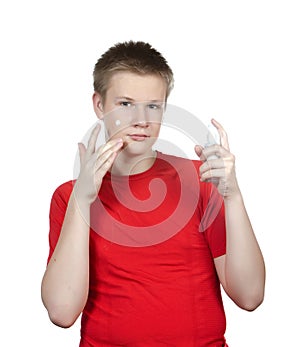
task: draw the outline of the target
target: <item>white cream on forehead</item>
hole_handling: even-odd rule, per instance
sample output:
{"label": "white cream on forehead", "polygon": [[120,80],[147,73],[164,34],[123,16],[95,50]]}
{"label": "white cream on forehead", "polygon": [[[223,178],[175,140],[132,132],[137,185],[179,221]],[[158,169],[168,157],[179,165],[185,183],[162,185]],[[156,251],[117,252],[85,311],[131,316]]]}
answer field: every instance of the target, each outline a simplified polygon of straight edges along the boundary
{"label": "white cream on forehead", "polygon": [[115,121],[115,125],[118,126],[121,124],[120,120],[119,119]]}

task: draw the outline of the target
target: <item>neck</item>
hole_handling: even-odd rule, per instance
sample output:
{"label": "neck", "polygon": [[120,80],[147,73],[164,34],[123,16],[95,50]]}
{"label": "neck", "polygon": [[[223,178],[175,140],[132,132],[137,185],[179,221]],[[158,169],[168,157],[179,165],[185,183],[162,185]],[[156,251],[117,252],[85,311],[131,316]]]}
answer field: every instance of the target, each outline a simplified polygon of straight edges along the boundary
{"label": "neck", "polygon": [[123,151],[119,153],[115,160],[112,168],[111,173],[115,175],[126,176],[141,173],[146,171],[154,164],[156,157],[156,152],[151,149],[148,152],[140,155],[129,155]]}

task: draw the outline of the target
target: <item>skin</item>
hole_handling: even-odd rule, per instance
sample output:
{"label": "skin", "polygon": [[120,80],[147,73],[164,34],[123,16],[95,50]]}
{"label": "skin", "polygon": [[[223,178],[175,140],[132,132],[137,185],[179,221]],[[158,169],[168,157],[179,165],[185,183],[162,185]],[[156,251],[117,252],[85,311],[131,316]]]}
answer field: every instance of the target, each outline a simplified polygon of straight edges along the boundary
{"label": "skin", "polygon": [[[139,75],[128,72],[117,72],[111,79],[104,103],[103,105],[101,96],[98,92],[93,95],[93,100],[94,110],[98,118],[103,121],[106,127],[109,139],[121,138],[123,142],[122,153],[115,160],[113,169],[115,174],[123,175],[134,174],[145,171],[153,165],[156,155],[152,150],[152,146],[158,137],[161,125],[162,112],[156,111],[156,120],[152,122],[147,121],[147,112],[153,112],[154,107],[162,109],[162,104],[166,98],[166,85],[164,81],[161,77],[154,75]],[[144,141],[134,141],[128,134],[144,134],[148,136]],[[112,121],[121,119],[122,125],[119,130]],[[124,121],[124,113],[129,110],[129,121]]]}
{"label": "skin", "polygon": [[[241,192],[238,185],[235,169],[235,157],[230,151],[228,139],[227,135],[223,127],[216,120],[212,119],[212,123],[219,132],[221,143],[204,149],[200,146],[195,146],[195,151],[203,163],[200,168],[200,176],[202,181],[206,181],[212,178],[216,178],[219,180],[218,187],[219,193],[224,196],[226,231],[226,255],[214,259],[216,269],[220,282],[228,296],[240,307],[246,310],[251,311],[257,308],[262,302],[264,297],[265,279],[265,267],[263,257],[246,210]],[[219,159],[209,160],[206,159],[212,155],[216,155]]]}
{"label": "skin", "polygon": [[[97,149],[96,142],[101,126],[97,125],[93,130],[87,146],[79,144],[81,169],[69,201],[59,240],[44,275],[42,283],[42,299],[52,322],[60,327],[71,327],[84,308],[87,300],[89,287],[89,238],[90,206],[97,196],[104,176],[110,169],[114,174],[125,175],[143,172],[153,165],[156,156],[151,147],[159,135],[160,119],[153,123],[148,121],[146,116],[149,109],[153,110],[153,105],[158,105],[166,100],[166,85],[161,77],[153,75],[139,75],[128,72],[115,73],[111,79],[104,103],[100,94],[94,93],[93,104],[96,115],[107,126],[107,142]],[[203,163],[200,168],[200,178],[204,181],[217,177],[219,179],[218,190],[224,197],[227,237],[227,255],[214,259],[217,273],[224,289],[236,304],[247,310],[254,310],[263,301],[265,274],[263,259],[246,211],[235,173],[235,158],[230,152],[226,133],[220,124],[213,119],[212,124],[219,130],[222,144],[206,148],[196,146],[195,151]],[[118,120],[122,109],[137,106],[135,116],[121,127],[117,127],[114,120]],[[212,154],[217,155],[218,159],[206,160]],[[144,139],[134,135],[147,135]]]}
{"label": "skin", "polygon": [[[146,122],[143,116],[143,108],[136,119],[120,131],[115,132],[113,128],[109,130],[111,135],[105,144],[96,149],[96,142],[100,129],[100,125],[96,126],[92,132],[87,147],[80,143],[79,150],[81,166],[80,173],[70,197],[58,242],[44,275],[42,282],[42,299],[51,320],[54,324],[66,328],[72,326],[82,311],[87,301],[89,286],[89,258],[90,206],[96,198],[102,183],[104,175],[114,166],[115,173],[122,175],[129,173],[133,174],[145,171],[152,166],[155,159],[155,154],[152,150],[152,145],[159,134],[160,122],[152,123]],[[164,101],[166,97],[166,86],[164,81],[159,77],[151,75],[141,76],[129,73],[118,73],[113,76],[107,91],[105,104],[102,103],[102,97],[97,92],[93,96],[93,103],[95,112],[99,119],[104,120],[105,115],[120,107],[128,107],[129,98],[134,103],[145,106]],[[142,141],[136,141],[127,135],[140,133],[149,135]]]}

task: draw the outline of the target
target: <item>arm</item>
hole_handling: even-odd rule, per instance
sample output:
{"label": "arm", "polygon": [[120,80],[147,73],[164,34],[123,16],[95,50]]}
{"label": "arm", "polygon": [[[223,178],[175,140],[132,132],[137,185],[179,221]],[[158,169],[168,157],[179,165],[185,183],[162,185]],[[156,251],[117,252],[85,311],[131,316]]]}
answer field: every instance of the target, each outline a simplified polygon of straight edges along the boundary
{"label": "arm", "polygon": [[81,170],[69,200],[66,212],[58,241],[52,256],[49,262],[42,281],[42,299],[50,318],[53,323],[62,327],[70,327],[76,320],[82,311],[87,301],[89,286],[89,237],[90,205],[96,198],[102,183],[102,179],[113,163],[116,157],[118,151],[122,146],[122,142],[118,140],[113,140],[102,146],[96,152],[95,147],[100,128],[98,125],[92,132],[87,148],[82,144],[79,145],[80,158],[81,162]]}
{"label": "arm", "polygon": [[220,257],[215,259],[215,265],[221,284],[226,292],[239,307],[250,311],[255,309],[262,303],[264,295],[265,275],[265,269],[263,257],[256,239],[249,219],[247,214],[241,194],[238,194],[230,199],[224,199],[225,207],[226,233],[226,255]]}
{"label": "arm", "polygon": [[[202,182],[212,178],[218,178],[218,188],[219,192],[224,198],[226,233],[226,255],[216,258],[215,263],[216,269],[221,283],[225,291],[236,304],[242,308],[251,311],[260,305],[263,300],[264,295],[265,277],[265,269],[263,257],[253,231],[243,200],[237,181],[235,173],[235,158],[230,152],[226,133],[219,123],[212,121],[218,130],[221,138],[221,145],[212,146],[205,149],[197,146],[196,152],[204,162],[200,169],[201,178]],[[212,160],[205,159],[213,154],[217,155],[218,159]]]}
{"label": "arm", "polygon": [[68,327],[72,325],[80,314],[84,307],[86,302],[88,293],[89,271],[89,227],[88,222],[84,219],[76,201],[74,190],[70,197],[59,239],[49,262],[42,281],[42,299],[44,304],[48,311],[50,319],[55,324],[62,327]]}

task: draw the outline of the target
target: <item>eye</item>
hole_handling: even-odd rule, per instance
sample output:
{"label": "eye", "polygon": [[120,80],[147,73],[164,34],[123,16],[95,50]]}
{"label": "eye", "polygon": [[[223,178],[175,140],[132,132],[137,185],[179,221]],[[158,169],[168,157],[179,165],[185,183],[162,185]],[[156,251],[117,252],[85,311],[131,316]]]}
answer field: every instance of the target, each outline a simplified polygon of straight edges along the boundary
{"label": "eye", "polygon": [[161,104],[149,104],[148,107],[153,110],[157,110],[161,108]]}
{"label": "eye", "polygon": [[132,105],[132,103],[128,101],[120,101],[119,104],[120,106],[127,107],[131,107]]}

